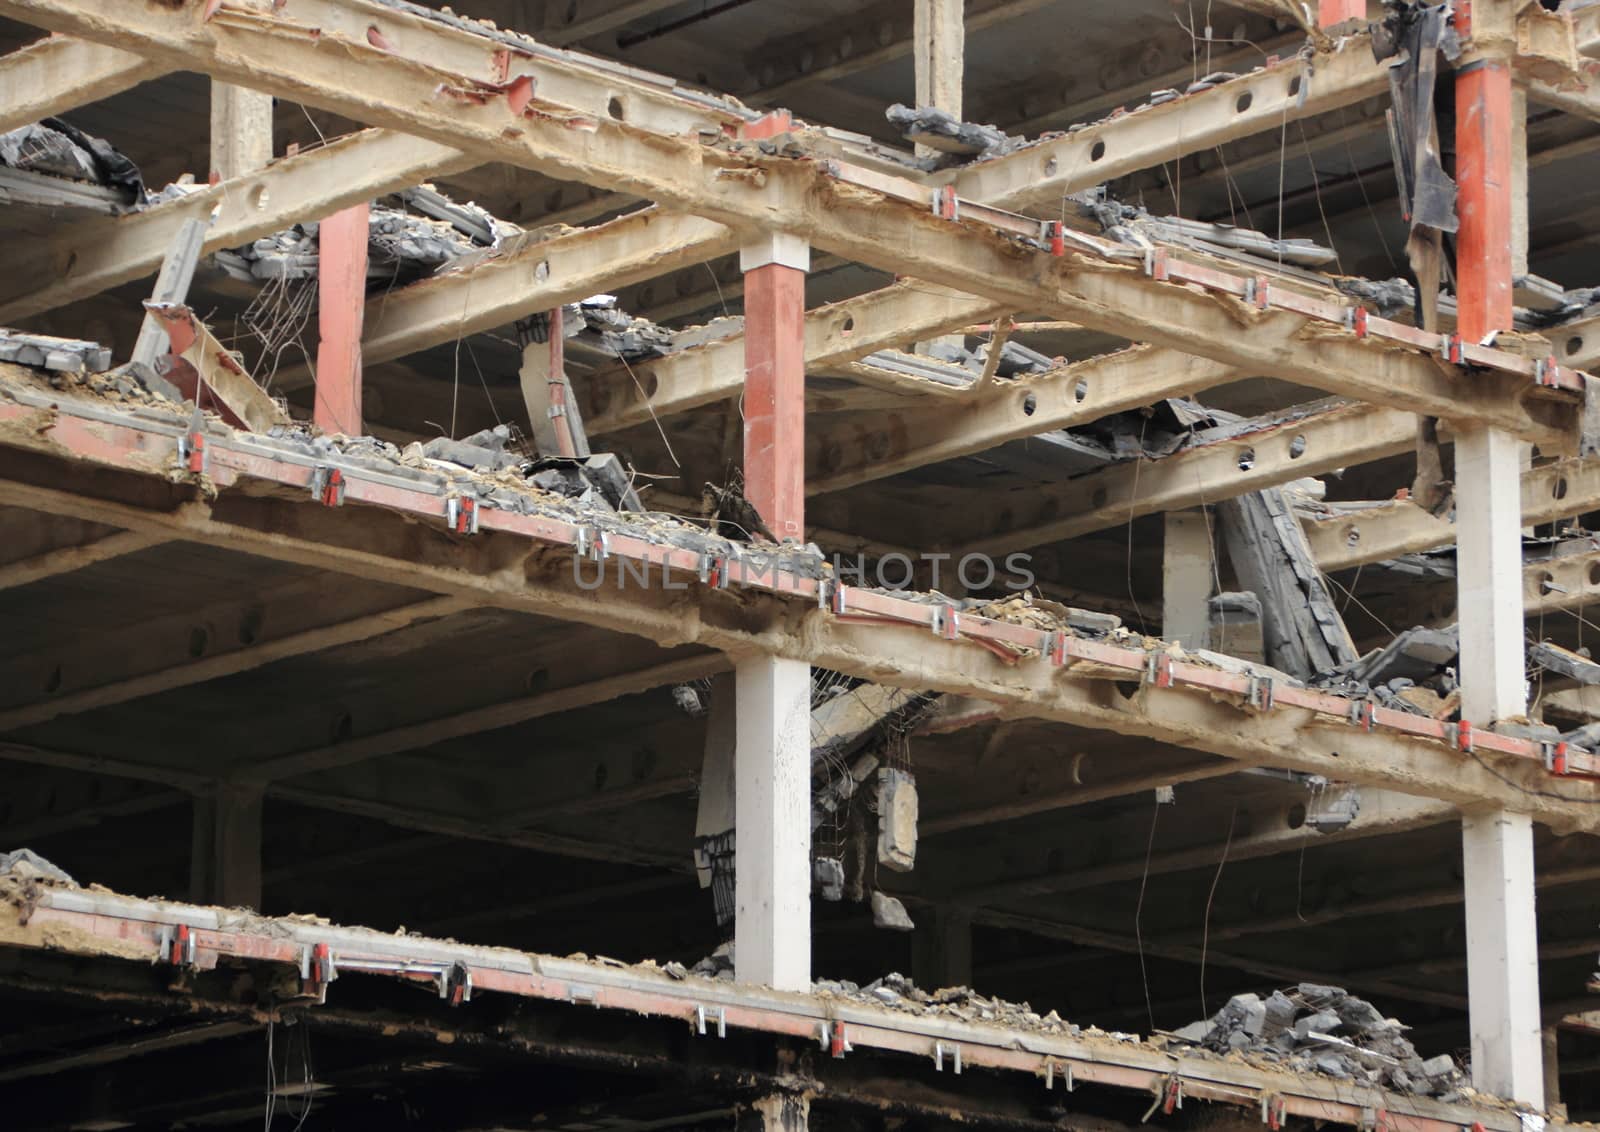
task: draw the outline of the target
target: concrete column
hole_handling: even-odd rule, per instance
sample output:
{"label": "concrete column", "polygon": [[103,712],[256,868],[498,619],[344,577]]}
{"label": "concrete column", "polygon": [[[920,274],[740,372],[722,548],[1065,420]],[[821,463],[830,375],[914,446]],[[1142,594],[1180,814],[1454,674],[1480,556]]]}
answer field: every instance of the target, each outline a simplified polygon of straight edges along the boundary
{"label": "concrete column", "polygon": [[[915,86],[915,102],[918,107],[935,107],[960,119],[963,114],[964,59],[964,0],[914,0],[913,39]],[[938,151],[917,144],[917,156],[931,156]]]}
{"label": "concrete column", "polygon": [[[1543,1109],[1544,1088],[1536,926],[1532,823],[1528,815],[1485,809],[1463,815],[1463,853],[1473,1087]],[[1457,528],[1463,720],[1479,727],[1523,715],[1526,705],[1521,587],[1520,442],[1504,432],[1476,427],[1456,433]],[[1456,80],[1458,213],[1458,332],[1469,342],[1512,325],[1513,223],[1515,195],[1512,80],[1503,37],[1512,6],[1496,0],[1471,8],[1472,54],[1458,67]]]}
{"label": "concrete column", "polygon": [[809,1099],[803,1094],[786,1094],[764,1097],[738,1109],[735,1121],[736,1132],[806,1132],[809,1119]]}
{"label": "concrete column", "polygon": [[1459,626],[1461,639],[1460,671],[1463,718],[1478,726],[1521,716],[1526,710],[1520,495],[1522,446],[1515,436],[1488,428],[1461,428],[1456,432],[1457,554]]}
{"label": "concrete column", "polygon": [[213,795],[194,799],[191,857],[190,899],[196,902],[260,910],[262,895],[262,790],[258,787],[223,786]]}
{"label": "concrete column", "polygon": [[271,95],[245,88],[215,82],[211,85],[210,130],[210,178],[215,181],[237,178],[265,167],[273,158],[273,99]]}
{"label": "concrete column", "polygon": [[805,383],[804,323],[805,304],[804,284],[809,265],[809,245],[799,237],[775,231],[741,249],[741,267],[744,273],[745,330],[744,455],[745,494],[777,538],[804,541]]}
{"label": "concrete column", "polygon": [[1567,1117],[1561,1100],[1559,1063],[1559,1029],[1555,1026],[1549,1026],[1542,1030],[1542,1042],[1545,1109],[1562,1120]]}
{"label": "concrete column", "polygon": [[969,913],[941,904],[928,913],[919,913],[913,941],[913,978],[917,985],[925,990],[972,985],[972,923]]}
{"label": "concrete column", "polygon": [[1501,810],[1487,810],[1463,815],[1464,872],[1472,1078],[1474,1088],[1531,1105],[1538,1111],[1544,1108],[1544,1074],[1536,926],[1534,915],[1534,871],[1532,825],[1530,817]]}
{"label": "concrete column", "polygon": [[1167,512],[1164,518],[1162,636],[1177,641],[1187,648],[1206,647],[1208,638],[1208,600],[1213,594],[1215,573],[1209,515],[1203,510]]}
{"label": "concrete column", "polygon": [[360,204],[340,211],[320,221],[318,238],[319,268],[319,332],[313,422],[324,432],[359,436],[362,431],[362,368],[361,353],[368,258],[369,204]]}
{"label": "concrete column", "polygon": [[758,655],[738,662],[736,669],[736,774],[735,971],[737,981],[790,990],[810,989],[810,667],[802,661]]}

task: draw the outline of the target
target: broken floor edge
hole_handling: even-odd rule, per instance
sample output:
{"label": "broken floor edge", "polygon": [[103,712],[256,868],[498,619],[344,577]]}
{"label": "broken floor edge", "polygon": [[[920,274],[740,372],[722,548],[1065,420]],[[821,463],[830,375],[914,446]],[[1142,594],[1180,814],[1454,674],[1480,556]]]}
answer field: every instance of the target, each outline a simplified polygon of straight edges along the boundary
{"label": "broken floor edge", "polygon": [[[51,951],[79,958],[134,961],[200,972],[237,960],[287,967],[299,976],[304,997],[281,1005],[322,1004],[337,978],[356,973],[436,985],[443,999],[470,1009],[470,999],[487,992],[683,1021],[698,1035],[725,1036],[729,1028],[814,1042],[835,1058],[866,1051],[931,1058],[938,1069],[973,1067],[1030,1074],[1044,1090],[1095,1084],[1147,1093],[1169,1113],[1187,1098],[1227,1103],[1254,1111],[1273,1129],[1289,1117],[1336,1122],[1375,1132],[1458,1132],[1468,1126],[1491,1132],[1523,1132],[1521,1113],[1494,1097],[1481,1104],[1453,1104],[1285,1073],[1187,1051],[1181,1055],[1104,1034],[1053,1035],[997,1024],[915,1016],[818,993],[791,992],[689,976],[680,979],[648,964],[632,966],[338,926],[307,916],[267,917],[241,910],[133,898],[104,891],[56,887],[34,880],[7,880],[0,896],[16,917],[0,913],[0,947]],[[1546,1129],[1579,1127],[1552,1121]]]}
{"label": "broken floor edge", "polygon": [[[722,548],[673,546],[612,513],[564,514],[546,498],[517,494],[531,513],[488,506],[472,492],[475,484],[486,493],[501,485],[464,476],[400,476],[210,422],[182,424],[176,415],[159,418],[88,399],[45,395],[12,386],[0,406],[0,444],[184,482],[217,492],[245,479],[297,488],[304,503],[362,503],[427,519],[464,537],[481,530],[500,530],[601,562],[612,556],[699,579],[702,588],[721,588],[742,552],[735,543],[710,538]],[[781,553],[740,581],[745,589],[815,604],[831,624],[922,627],[940,644],[975,643],[1016,671],[1026,665],[1156,689],[1177,689],[1234,707],[1241,722],[1252,715],[1269,717],[1285,707],[1309,713],[1306,722],[1356,734],[1376,732],[1391,740],[1454,748],[1513,786],[1539,820],[1589,829],[1600,818],[1600,797],[1530,790],[1483,763],[1482,752],[1509,756],[1546,783],[1600,777],[1600,758],[1589,752],[1415,715],[1254,675],[1227,672],[1174,655],[1170,646],[1127,648],[1074,636],[1068,629],[1045,630],[959,612],[953,604],[914,600],[845,585],[828,576],[815,556],[795,548],[794,564],[786,570]],[[773,624],[757,631],[730,629],[703,620],[694,609],[652,608],[618,594],[611,602],[571,607],[556,602],[545,612],[638,634],[694,639],[725,650],[758,649],[787,655],[796,649],[795,629]],[[192,504],[172,515],[118,504],[108,522],[209,529],[206,504]],[[1018,679],[1010,695],[995,695],[998,682],[973,683],[974,694],[1024,708],[1037,674]],[[60,490],[13,483],[0,488],[0,497],[28,506],[26,497],[52,494],[51,508],[62,502]],[[1192,738],[1178,744],[1241,758],[1236,746],[1215,738],[1210,746]],[[901,683],[883,671],[887,654],[863,660],[879,682]],[[1466,791],[1454,799],[1461,803],[1510,804]],[[1345,760],[1349,780],[1380,779]],[[688,579],[668,589],[690,591],[695,583]],[[1128,719],[1127,730],[1139,731],[1139,719]],[[337,500],[328,492],[337,477]],[[524,577],[523,590],[537,589]]]}

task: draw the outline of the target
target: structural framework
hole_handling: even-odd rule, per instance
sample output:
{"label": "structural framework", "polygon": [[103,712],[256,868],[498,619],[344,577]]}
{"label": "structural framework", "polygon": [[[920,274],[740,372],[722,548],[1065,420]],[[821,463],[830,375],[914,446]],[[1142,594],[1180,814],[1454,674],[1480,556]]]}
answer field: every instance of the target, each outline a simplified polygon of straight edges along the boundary
{"label": "structural framework", "polygon": [[1600,220],[1600,5],[1573,0],[1128,0],[824,0],[483,0],[472,14],[403,0],[0,0],[0,222],[9,252],[0,303],[0,1109],[15,1128],[333,1127],[606,1130],[984,1125],[1111,1132],[1141,1124],[1347,1125],[1376,1132],[1537,1132],[1599,1109],[1600,665],[1590,657],[1600,576],[1600,291],[1590,256]]}

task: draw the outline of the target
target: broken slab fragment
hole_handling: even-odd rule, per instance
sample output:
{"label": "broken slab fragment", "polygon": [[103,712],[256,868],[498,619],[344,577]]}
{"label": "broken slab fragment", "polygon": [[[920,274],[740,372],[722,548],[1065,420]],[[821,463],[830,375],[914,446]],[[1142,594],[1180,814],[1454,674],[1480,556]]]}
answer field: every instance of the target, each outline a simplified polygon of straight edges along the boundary
{"label": "broken slab fragment", "polygon": [[886,110],[887,120],[899,129],[905,139],[945,153],[966,156],[1000,153],[1022,142],[1010,138],[995,126],[964,122],[948,112],[931,107],[911,108],[897,102]]}
{"label": "broken slab fragment", "polygon": [[877,855],[880,863],[896,871],[906,872],[914,869],[917,843],[918,799],[915,780],[908,771],[891,767],[884,767],[879,770],[878,789],[879,834]]}
{"label": "broken slab fragment", "polygon": [[871,896],[871,905],[875,926],[891,930],[908,932],[914,930],[915,926],[901,901],[875,889]]}

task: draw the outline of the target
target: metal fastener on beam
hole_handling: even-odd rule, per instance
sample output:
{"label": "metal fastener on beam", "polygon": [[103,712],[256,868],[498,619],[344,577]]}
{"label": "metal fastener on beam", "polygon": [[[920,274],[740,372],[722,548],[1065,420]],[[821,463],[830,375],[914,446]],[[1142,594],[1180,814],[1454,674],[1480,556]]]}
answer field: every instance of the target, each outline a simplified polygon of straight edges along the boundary
{"label": "metal fastener on beam", "polygon": [[718,1038],[726,1038],[727,1034],[726,1023],[726,1008],[718,1007],[714,1013],[709,1012],[703,1004],[697,1004],[695,1010],[696,1031],[701,1036],[706,1036],[708,1017],[716,1022],[717,1034]]}
{"label": "metal fastener on beam", "polygon": [[446,513],[447,524],[454,533],[474,535],[479,532],[479,502],[470,496],[452,496],[446,500]]}
{"label": "metal fastener on beam", "polygon": [[947,1053],[951,1055],[953,1071],[958,1076],[962,1073],[962,1054],[960,1045],[952,1042],[948,1046],[943,1041],[936,1041],[934,1048],[934,1058],[936,1071],[944,1071],[944,1059]]}
{"label": "metal fastener on beam", "polygon": [[311,497],[325,506],[333,507],[342,506],[345,499],[346,481],[341,469],[319,466],[313,470],[309,483]]}

